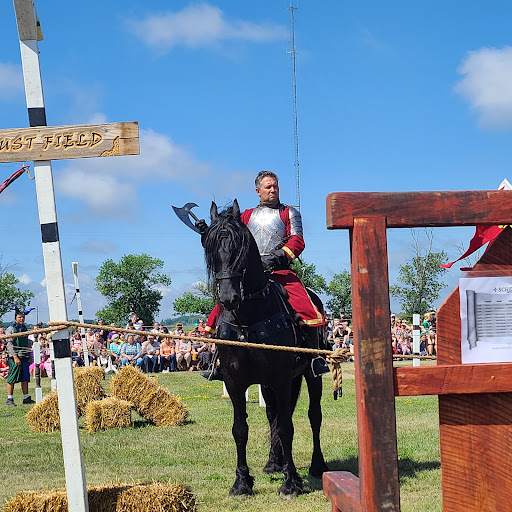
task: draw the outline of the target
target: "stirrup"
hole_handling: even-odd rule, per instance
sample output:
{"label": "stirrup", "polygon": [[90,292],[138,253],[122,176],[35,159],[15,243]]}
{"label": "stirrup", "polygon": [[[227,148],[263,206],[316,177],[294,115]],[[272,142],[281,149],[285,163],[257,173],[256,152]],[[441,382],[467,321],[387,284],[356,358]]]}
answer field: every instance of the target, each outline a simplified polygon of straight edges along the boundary
{"label": "stirrup", "polygon": [[314,377],[318,377],[326,373],[330,372],[330,370],[324,358],[320,356],[316,356],[318,357],[314,357],[311,361],[311,370]]}
{"label": "stirrup", "polygon": [[212,366],[214,367],[199,372],[201,376],[202,377],[209,381],[214,380],[218,380],[222,381],[223,380],[223,376],[222,372],[219,367],[215,366]]}

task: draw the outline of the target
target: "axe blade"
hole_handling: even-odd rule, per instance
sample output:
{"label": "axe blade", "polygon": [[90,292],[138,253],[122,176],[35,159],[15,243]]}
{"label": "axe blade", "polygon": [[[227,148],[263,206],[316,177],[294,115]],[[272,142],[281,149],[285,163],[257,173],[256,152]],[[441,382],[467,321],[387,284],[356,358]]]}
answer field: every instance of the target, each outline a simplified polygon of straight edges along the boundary
{"label": "axe blade", "polygon": [[181,221],[195,232],[200,233],[199,229],[190,221],[190,215],[195,221],[199,220],[191,210],[193,207],[197,207],[198,205],[194,203],[190,202],[185,204],[182,208],[179,208],[171,205],[175,213]]}

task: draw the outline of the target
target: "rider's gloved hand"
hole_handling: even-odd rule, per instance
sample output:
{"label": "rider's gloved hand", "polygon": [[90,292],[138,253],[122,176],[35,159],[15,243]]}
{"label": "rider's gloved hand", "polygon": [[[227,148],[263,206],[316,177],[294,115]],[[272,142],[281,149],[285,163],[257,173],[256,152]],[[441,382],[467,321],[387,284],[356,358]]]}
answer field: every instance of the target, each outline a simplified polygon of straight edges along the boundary
{"label": "rider's gloved hand", "polygon": [[283,249],[278,249],[269,254],[262,256],[262,261],[263,267],[265,272],[271,272],[276,270],[280,270],[289,268],[290,259],[287,255]]}
{"label": "rider's gloved hand", "polygon": [[201,220],[196,221],[195,226],[199,231],[202,236],[207,231],[208,227],[208,226],[205,220],[203,219],[199,219]]}

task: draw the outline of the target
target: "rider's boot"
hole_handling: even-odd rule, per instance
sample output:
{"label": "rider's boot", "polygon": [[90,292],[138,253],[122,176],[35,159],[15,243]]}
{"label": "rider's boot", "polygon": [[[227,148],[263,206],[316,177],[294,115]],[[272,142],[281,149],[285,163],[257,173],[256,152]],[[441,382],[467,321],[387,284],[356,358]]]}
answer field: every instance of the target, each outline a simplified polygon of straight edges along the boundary
{"label": "rider's boot", "polygon": [[211,362],[207,370],[200,371],[200,375],[204,378],[210,381],[213,380],[218,380],[223,381],[223,376],[222,371],[220,367],[217,363],[218,357],[218,352],[216,348]]}
{"label": "rider's boot", "polygon": [[[320,348],[324,349],[319,339],[320,337],[320,328],[316,327],[302,326],[301,328],[303,335],[303,343],[306,348],[312,348],[316,349]],[[317,377],[329,372],[330,370],[324,357],[318,355],[313,357],[312,355],[310,365],[314,377]]]}

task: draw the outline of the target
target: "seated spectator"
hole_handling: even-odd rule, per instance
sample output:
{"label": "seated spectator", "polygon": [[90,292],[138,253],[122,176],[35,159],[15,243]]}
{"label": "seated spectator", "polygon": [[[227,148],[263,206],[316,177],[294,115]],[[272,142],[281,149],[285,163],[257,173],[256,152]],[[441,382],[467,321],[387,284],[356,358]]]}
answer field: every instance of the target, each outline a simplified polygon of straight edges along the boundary
{"label": "seated spectator", "polygon": [[0,355],[0,379],[4,379],[3,380],[7,379],[9,371],[9,367],[7,353],[3,351]]}
{"label": "seated spectator", "polygon": [[342,347],[343,339],[343,326],[340,320],[338,319],[334,319],[334,325],[332,333],[332,335],[334,342],[334,350],[335,350]]}
{"label": "seated spectator", "polygon": [[399,336],[399,341],[398,339],[399,347],[399,353],[403,355],[410,355],[412,354],[412,350],[410,337],[406,334],[404,334]]}
{"label": "seated spectator", "polygon": [[103,367],[103,368],[107,368],[109,361],[108,353],[106,348],[101,348],[100,351],[99,355],[97,359],[97,365]]}
{"label": "seated spectator", "polygon": [[121,345],[120,340],[120,336],[117,332],[112,336],[108,352],[111,359],[113,365],[120,366],[121,362],[120,360],[122,343]]}
{"label": "seated spectator", "polygon": [[157,334],[160,332],[160,326],[158,322],[156,320],[154,323],[153,321],[153,326],[150,332]]}
{"label": "seated spectator", "polygon": [[427,337],[424,333],[420,338],[420,356],[423,356],[427,355],[426,347],[427,345]]}
{"label": "seated spectator", "polygon": [[434,331],[430,330],[427,334],[427,355],[431,356],[436,355],[436,334]]}
{"label": "seated spectator", "polygon": [[[80,331],[76,330],[70,340],[72,357],[73,367],[79,366],[83,366],[83,351],[81,335]],[[78,357],[82,364],[78,364],[77,361]]]}
{"label": "seated spectator", "polygon": [[126,326],[125,328],[128,329],[135,329],[135,325],[136,325],[139,319],[136,313],[130,313],[129,317],[129,321]]}
{"label": "seated spectator", "polygon": [[198,366],[200,370],[207,370],[212,362],[215,351],[215,344],[207,342],[201,342],[201,346],[197,351],[198,362]]}
{"label": "seated spectator", "polygon": [[345,319],[344,318],[341,322],[343,330],[342,329],[343,341],[343,346],[349,349],[350,343],[349,339],[352,332],[352,330],[349,326],[349,320]]}
{"label": "seated spectator", "polygon": [[[175,345],[174,340],[167,338],[163,338],[160,345],[160,370],[163,373],[167,373],[176,371],[176,360]],[[168,330],[165,326],[160,329],[162,333],[168,334]]]}
{"label": "seated spectator", "polygon": [[176,356],[177,368],[180,369],[182,362],[184,362],[188,371],[191,367],[192,353],[191,355],[192,349],[192,345],[190,341],[186,340],[181,340],[176,340]]}
{"label": "seated spectator", "polygon": [[128,364],[141,368],[143,363],[143,359],[141,355],[142,348],[140,343],[135,340],[134,334],[129,334],[127,337],[127,341],[123,344],[120,350],[121,354],[121,366],[125,366]]}
{"label": "seated spectator", "polygon": [[155,345],[156,342],[154,334],[150,333],[148,336],[147,341],[143,343],[142,347],[143,365],[144,369],[146,373],[156,373],[159,368],[159,363],[158,359],[159,353],[159,349]]}
{"label": "seated spectator", "polygon": [[201,334],[201,337],[206,337],[207,332],[205,326],[205,320],[202,318],[200,318],[198,324],[198,329]]}

